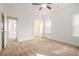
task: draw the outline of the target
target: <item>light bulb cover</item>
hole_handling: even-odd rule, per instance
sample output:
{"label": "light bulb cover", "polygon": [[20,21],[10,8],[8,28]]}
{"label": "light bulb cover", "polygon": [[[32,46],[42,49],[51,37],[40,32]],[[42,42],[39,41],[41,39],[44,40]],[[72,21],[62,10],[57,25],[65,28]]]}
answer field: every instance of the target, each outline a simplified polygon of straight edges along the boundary
{"label": "light bulb cover", "polygon": [[40,5],[45,8],[46,8],[47,5],[45,4]]}

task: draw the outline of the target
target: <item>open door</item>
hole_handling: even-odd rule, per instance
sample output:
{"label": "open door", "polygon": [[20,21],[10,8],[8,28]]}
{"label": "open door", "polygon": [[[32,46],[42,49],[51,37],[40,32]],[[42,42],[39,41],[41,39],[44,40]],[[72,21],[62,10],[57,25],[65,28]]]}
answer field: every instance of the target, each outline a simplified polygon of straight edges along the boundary
{"label": "open door", "polygon": [[2,22],[3,26],[2,37],[2,48],[6,48],[7,44],[7,15],[4,13],[2,13]]}
{"label": "open door", "polygon": [[2,50],[2,34],[3,30],[2,23],[2,13],[0,11],[0,50]]}

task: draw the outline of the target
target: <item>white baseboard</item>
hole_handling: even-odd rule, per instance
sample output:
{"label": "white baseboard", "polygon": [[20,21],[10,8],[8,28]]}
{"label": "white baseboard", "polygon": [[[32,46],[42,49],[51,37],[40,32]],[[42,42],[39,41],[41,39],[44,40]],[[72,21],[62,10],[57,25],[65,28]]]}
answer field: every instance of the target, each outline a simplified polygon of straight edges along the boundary
{"label": "white baseboard", "polygon": [[54,37],[48,36],[44,36],[44,38],[46,38],[50,40],[53,40],[65,43],[76,47],[79,47],[79,45],[78,45],[74,43],[69,42],[65,40],[65,41]]}

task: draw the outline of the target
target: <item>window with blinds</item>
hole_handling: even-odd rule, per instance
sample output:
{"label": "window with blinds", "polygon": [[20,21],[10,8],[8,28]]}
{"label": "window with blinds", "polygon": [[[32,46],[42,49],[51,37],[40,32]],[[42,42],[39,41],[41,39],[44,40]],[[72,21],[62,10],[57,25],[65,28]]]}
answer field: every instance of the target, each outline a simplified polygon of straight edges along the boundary
{"label": "window with blinds", "polygon": [[73,19],[73,36],[79,36],[79,14],[76,14]]}
{"label": "window with blinds", "polygon": [[45,33],[51,33],[51,27],[52,23],[51,25],[51,20],[45,20]]}

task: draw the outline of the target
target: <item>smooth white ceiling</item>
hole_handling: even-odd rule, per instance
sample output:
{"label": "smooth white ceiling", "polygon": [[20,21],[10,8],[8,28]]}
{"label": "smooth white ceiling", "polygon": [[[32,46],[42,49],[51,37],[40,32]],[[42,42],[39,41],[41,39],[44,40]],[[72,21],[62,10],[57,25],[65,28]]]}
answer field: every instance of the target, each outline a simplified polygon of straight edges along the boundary
{"label": "smooth white ceiling", "polygon": [[56,12],[58,10],[69,6],[73,4],[71,3],[54,3],[50,4],[50,8],[51,7],[53,8],[50,10],[46,9],[48,8],[43,8],[43,9],[39,11],[38,9],[42,6],[38,5],[33,5],[30,3],[7,3],[9,4],[3,4],[8,7],[6,8],[12,9],[16,9],[18,11],[28,11],[41,15],[50,14],[48,13]]}

